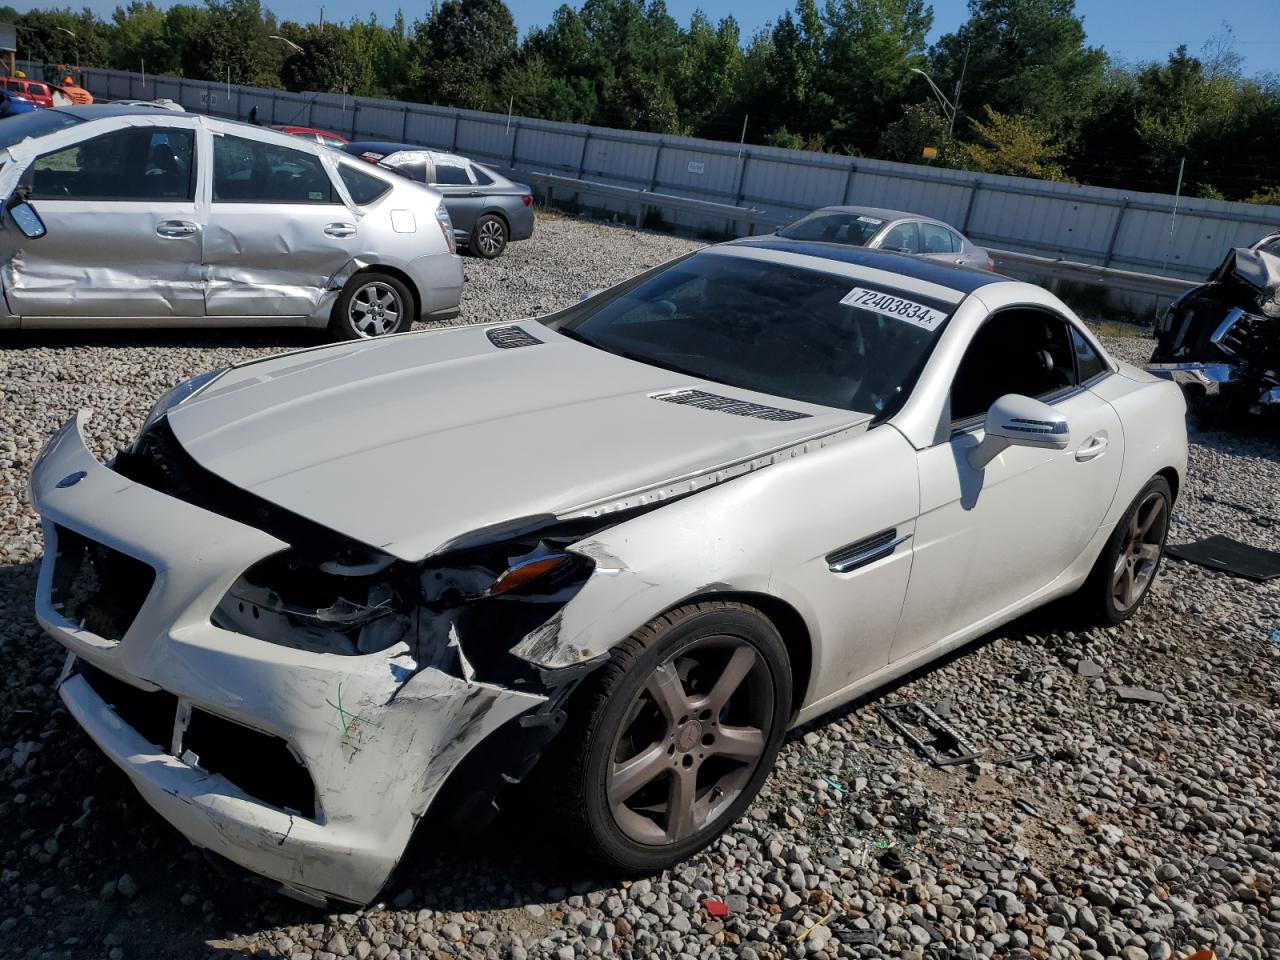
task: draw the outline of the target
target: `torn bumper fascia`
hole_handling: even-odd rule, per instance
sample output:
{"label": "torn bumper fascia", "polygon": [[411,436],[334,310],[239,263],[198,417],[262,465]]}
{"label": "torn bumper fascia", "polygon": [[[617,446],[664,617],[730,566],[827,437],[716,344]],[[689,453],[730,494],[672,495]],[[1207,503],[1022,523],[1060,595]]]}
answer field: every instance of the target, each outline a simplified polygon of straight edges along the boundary
{"label": "torn bumper fascia", "polygon": [[[417,822],[455,766],[492,731],[546,703],[548,697],[455,677],[430,667],[405,674],[406,646],[363,656],[337,657],[274,645],[212,626],[210,613],[244,569],[285,545],[267,534],[136,484],[99,463],[85,445],[82,430],[89,411],[82,411],[58,431],[38,457],[32,475],[32,497],[45,522],[46,549],[37,587],[36,610],[41,626],[77,658],[144,690],[162,689],[178,697],[173,744],[151,744],[123,721],[81,675],[66,669],[59,691],[70,712],[105,753],[125,771],[148,803],[194,843],[281,884],[286,893],[364,903],[375,897],[401,856]],[[180,760],[181,717],[190,705],[285,740],[315,783],[317,813],[313,820],[268,805],[216,775]],[[109,641],[68,620],[53,604],[52,583],[59,525],[152,565],[157,580],[132,624],[118,642]],[[57,483],[78,473],[80,480],[60,488]]]}
{"label": "torn bumper fascia", "polygon": [[1233,364],[1216,362],[1149,363],[1145,368],[1147,373],[1176,383],[1181,386],[1190,386],[1202,389],[1206,396],[1217,396],[1222,385],[1229,384],[1237,380],[1237,371]]}

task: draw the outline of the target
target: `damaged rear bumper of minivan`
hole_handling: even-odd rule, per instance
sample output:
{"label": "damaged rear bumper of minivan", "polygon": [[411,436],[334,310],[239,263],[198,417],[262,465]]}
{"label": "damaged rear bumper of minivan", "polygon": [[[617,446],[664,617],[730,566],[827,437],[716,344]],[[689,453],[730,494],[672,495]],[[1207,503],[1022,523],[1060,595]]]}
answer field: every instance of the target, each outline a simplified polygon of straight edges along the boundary
{"label": "damaged rear bumper of minivan", "polygon": [[[70,651],[58,687],[68,710],[153,807],[193,843],[278,883],[284,892],[315,903],[330,898],[365,904],[377,895],[403,853],[416,825],[469,752],[497,731],[506,747],[477,783],[483,808],[499,786],[522,777],[564,721],[563,700],[595,661],[555,670],[524,663],[508,651],[538,625],[526,610],[554,611],[570,590],[520,606],[520,612],[461,616],[446,603],[395,613],[373,593],[349,602],[319,601],[311,610],[245,579],[246,573],[289,553],[292,544],[261,528],[133,480],[116,464],[104,465],[88,450],[81,429],[89,414],[83,410],[51,439],[32,469],[31,495],[44,521],[45,545],[35,606],[42,627]],[[503,627],[493,639],[505,652],[477,663],[466,651],[491,622]],[[359,583],[359,557],[336,575]]]}

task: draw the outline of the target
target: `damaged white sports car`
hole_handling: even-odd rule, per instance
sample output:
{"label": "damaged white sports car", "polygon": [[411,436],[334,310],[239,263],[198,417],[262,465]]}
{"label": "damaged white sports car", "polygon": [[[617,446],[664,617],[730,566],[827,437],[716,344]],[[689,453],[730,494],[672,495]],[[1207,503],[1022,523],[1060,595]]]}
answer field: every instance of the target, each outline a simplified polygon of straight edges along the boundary
{"label": "damaged white sports car", "polygon": [[82,411],[52,438],[33,469],[33,489],[47,539],[36,604],[40,623],[70,651],[59,687],[68,709],[153,806],[196,844],[266,876],[295,896],[364,902],[377,895],[427,811],[474,827],[512,785],[534,772],[566,828],[603,863],[626,872],[662,869],[704,846],[744,811],[764,779],[787,728],[837,706],[1050,599],[1068,594],[1112,623],[1133,614],[1154,578],[1188,453],[1179,388],[1113,360],[1061,302],[1032,285],[886,253],[770,237],[708,247],[541,320],[457,328],[299,351],[191,379],[161,399],[133,445],[104,466],[85,447]]}

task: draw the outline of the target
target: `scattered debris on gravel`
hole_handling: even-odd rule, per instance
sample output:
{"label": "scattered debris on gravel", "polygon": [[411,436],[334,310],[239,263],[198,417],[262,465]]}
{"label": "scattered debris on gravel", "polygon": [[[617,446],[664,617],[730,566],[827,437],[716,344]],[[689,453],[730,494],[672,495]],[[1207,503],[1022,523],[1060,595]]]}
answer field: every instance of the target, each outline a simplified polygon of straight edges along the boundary
{"label": "scattered debris on gravel", "polygon": [[[558,851],[543,826],[511,813],[481,839],[417,843],[379,905],[330,914],[261,892],[242,875],[220,875],[148,807],[63,710],[53,688],[63,657],[35,626],[31,604],[42,540],[35,515],[20,494],[43,439],[80,406],[95,408],[89,428],[102,456],[130,442],[153,399],[179,379],[232,362],[317,342],[309,333],[225,331],[2,333],[0,337],[0,640],[6,668],[0,698],[0,898],[0,943],[7,958],[291,957],[295,960],[422,960],[446,957],[574,958],[589,956],[708,958],[1009,957],[1165,960],[1211,945],[1222,958],[1280,957],[1280,632],[1280,581],[1254,583],[1168,560],[1141,614],[1117,630],[1082,627],[1066,601],[1009,625],[936,668],[793,733],[759,801],[713,848],[661,876],[627,880],[602,875]],[[514,245],[497,261],[468,260],[462,323],[544,313],[699,245],[689,240],[546,216],[532,241]],[[1260,547],[1280,550],[1280,527],[1262,522],[1280,503],[1280,445],[1257,437],[1195,431],[1189,482],[1175,508],[1171,540],[1185,542],[1221,533]],[[927,705],[981,751],[972,762],[938,769],[909,747],[873,708],[905,700]],[[1123,359],[1141,363],[1151,342],[1119,339],[1107,343]]]}

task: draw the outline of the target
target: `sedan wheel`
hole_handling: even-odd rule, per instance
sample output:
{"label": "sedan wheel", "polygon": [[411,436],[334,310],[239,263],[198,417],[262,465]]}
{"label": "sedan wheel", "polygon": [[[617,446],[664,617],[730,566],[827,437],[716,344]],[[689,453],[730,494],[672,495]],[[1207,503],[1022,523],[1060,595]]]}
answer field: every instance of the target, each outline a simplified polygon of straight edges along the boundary
{"label": "sedan wheel", "polygon": [[1121,519],[1098,558],[1087,582],[1081,590],[1081,596],[1087,599],[1091,614],[1106,623],[1119,624],[1133,615],[1140,607],[1156,577],[1169,528],[1171,507],[1173,500],[1171,488],[1163,477],[1154,477],[1140,492]]}
{"label": "sedan wheel", "polygon": [[476,223],[471,236],[470,245],[473,252],[486,259],[497,258],[504,250],[508,241],[508,231],[505,223],[500,217],[490,214],[481,217]]}
{"label": "sedan wheel", "polygon": [[684,840],[718,819],[738,798],[762,759],[773,712],[773,693],[768,669],[763,659],[748,642],[728,635],[702,638],[657,666],[650,674],[641,693],[633,700],[625,725],[618,733],[606,782],[610,808],[620,830],[639,844],[669,844]]}
{"label": "sedan wheel", "polygon": [[379,273],[362,273],[354,276],[347,284],[335,305],[330,324],[331,331],[340,339],[370,338],[407,331],[412,327],[412,298],[403,283],[395,277]]}
{"label": "sedan wheel", "polygon": [[1112,578],[1112,597],[1118,609],[1126,610],[1134,606],[1142,599],[1154,578],[1161,554],[1168,523],[1166,500],[1160,491],[1152,491],[1142,500],[1125,530],[1120,551],[1117,556]]}
{"label": "sedan wheel", "polygon": [[703,602],[667,613],[614,647],[608,663],[590,676],[568,704],[569,722],[539,771],[552,797],[551,813],[564,821],[575,845],[616,871],[646,872],[670,867],[705,846],[741,816],[767,776],[783,738],[790,713],[791,675],[786,649],[774,625],[757,611],[739,603]]}

